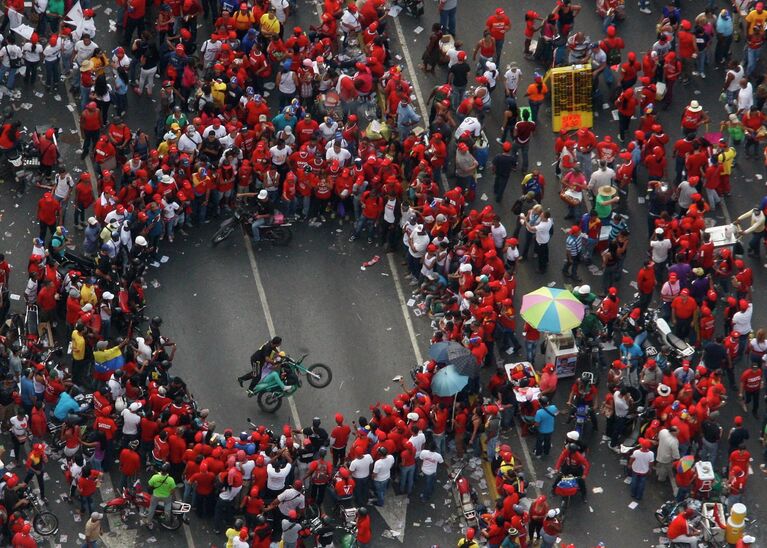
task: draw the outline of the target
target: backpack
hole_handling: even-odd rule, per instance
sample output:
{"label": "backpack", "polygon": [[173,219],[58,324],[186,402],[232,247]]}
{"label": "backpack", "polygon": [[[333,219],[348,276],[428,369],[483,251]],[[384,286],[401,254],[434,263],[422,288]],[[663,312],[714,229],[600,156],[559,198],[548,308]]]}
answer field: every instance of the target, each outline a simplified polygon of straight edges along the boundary
{"label": "backpack", "polygon": [[323,460],[318,461],[318,465],[313,475],[312,480],[313,484],[327,484],[330,478],[329,470],[327,462]]}
{"label": "backpack", "polygon": [[607,62],[608,66],[611,66],[622,63],[621,50],[618,48],[610,48],[607,53]]}

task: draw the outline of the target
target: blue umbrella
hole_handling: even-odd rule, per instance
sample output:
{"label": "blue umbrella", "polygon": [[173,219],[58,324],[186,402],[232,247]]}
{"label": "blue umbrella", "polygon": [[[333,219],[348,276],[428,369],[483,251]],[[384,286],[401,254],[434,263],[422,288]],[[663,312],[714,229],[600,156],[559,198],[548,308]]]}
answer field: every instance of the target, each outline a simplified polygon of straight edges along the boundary
{"label": "blue umbrella", "polygon": [[455,341],[434,343],[429,350],[429,357],[439,363],[451,365],[455,366],[456,372],[473,378],[479,375],[479,366],[474,356],[468,348]]}
{"label": "blue umbrella", "polygon": [[468,383],[468,377],[459,374],[452,365],[448,365],[437,372],[433,377],[431,381],[431,390],[434,395],[442,397],[454,396],[464,388]]}

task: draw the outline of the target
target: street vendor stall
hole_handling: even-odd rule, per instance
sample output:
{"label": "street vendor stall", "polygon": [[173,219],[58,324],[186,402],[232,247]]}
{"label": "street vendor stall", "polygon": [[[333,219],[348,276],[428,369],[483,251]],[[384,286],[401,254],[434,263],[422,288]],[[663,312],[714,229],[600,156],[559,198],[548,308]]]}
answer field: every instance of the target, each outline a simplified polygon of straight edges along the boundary
{"label": "street vendor stall", "polygon": [[572,330],[579,326],[584,316],[585,306],[569,291],[562,289],[543,287],[524,296],[520,313],[525,321],[546,336],[545,343],[546,347],[544,354],[547,363],[554,363],[558,377],[568,377],[574,375],[577,361],[578,349]]}

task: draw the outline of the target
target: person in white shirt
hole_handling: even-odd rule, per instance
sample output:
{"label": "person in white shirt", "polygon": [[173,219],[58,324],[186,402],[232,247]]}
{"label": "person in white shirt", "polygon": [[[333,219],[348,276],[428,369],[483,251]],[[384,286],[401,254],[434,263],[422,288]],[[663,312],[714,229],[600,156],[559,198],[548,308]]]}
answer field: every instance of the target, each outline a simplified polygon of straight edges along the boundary
{"label": "person in white shirt", "polygon": [[740,299],[738,305],[738,311],[733,314],[732,321],[732,330],[737,332],[740,336],[738,342],[738,348],[736,360],[740,360],[748,343],[750,333],[752,332],[752,326],[751,324],[753,312],[753,304],[744,299]]}
{"label": "person in white shirt", "polygon": [[72,189],[76,186],[72,177],[67,171],[66,166],[60,165],[57,170],[51,189],[53,190],[53,196],[61,204],[61,220],[60,222],[63,226],[65,223],[66,213]]}
{"label": "person in white shirt", "polygon": [[264,498],[269,501],[276,499],[277,495],[285,489],[286,478],[290,473],[292,469],[292,460],[289,452],[287,448],[283,448],[279,453],[275,454],[267,466],[267,492]]}
{"label": "person in white shirt", "polygon": [[466,132],[468,132],[475,137],[480,137],[482,130],[482,125],[477,118],[469,116],[464,119],[458,127],[455,132],[455,138],[458,139]]}
{"label": "person in white shirt", "polygon": [[625,427],[628,414],[631,406],[633,402],[629,393],[627,387],[623,387],[613,393],[614,410],[612,434],[610,441],[609,448],[618,454],[620,451],[619,442],[622,438]]}
{"label": "person in white shirt", "polygon": [[425,444],[426,440],[425,434],[416,426],[412,424],[411,428],[412,434],[408,441],[412,444],[415,450],[416,457],[419,456]]}
{"label": "person in white shirt", "polygon": [[7,78],[5,85],[9,90],[13,90],[15,85],[15,80],[18,70],[23,62],[22,51],[20,47],[16,45],[13,37],[14,33],[10,32],[5,42],[0,49],[0,84],[2,84],[7,74]]}
{"label": "person in white shirt", "polygon": [[203,55],[203,63],[206,70],[211,68],[215,62],[221,49],[222,44],[217,34],[212,34],[210,38],[203,43],[200,50]]}
{"label": "person in white shirt", "polygon": [[650,450],[651,444],[650,440],[642,438],[640,441],[640,449],[636,449],[631,455],[629,459],[629,465],[632,477],[630,487],[631,497],[638,502],[642,500],[647,477],[655,460],[655,454]]}
{"label": "person in white shirt", "polygon": [[87,35],[91,37],[95,37],[96,31],[95,21],[93,19],[93,10],[89,9],[83,9],[83,18],[76,28],[73,32],[73,36],[77,39],[81,39],[83,36]]}
{"label": "person in white shirt", "polygon": [[346,34],[353,33],[357,33],[361,31],[361,24],[359,15],[356,4],[350,4],[343,13],[341,19],[341,28]]}
{"label": "person in white shirt", "polygon": [[[651,252],[651,257],[653,262],[656,266],[656,278],[661,271],[659,272],[658,265],[662,268],[664,267],[668,259],[670,250],[672,246],[670,239],[665,236],[665,230],[659,227],[655,229],[653,238],[650,242]],[[662,279],[661,275],[658,279]]]}
{"label": "person in white shirt", "polygon": [[24,81],[25,83],[34,85],[37,75],[37,69],[42,58],[43,50],[43,46],[39,43],[39,39],[37,33],[33,33],[30,40],[23,45],[22,50],[22,56],[24,60],[26,71],[25,69]]}
{"label": "person in white shirt", "polygon": [[430,237],[422,224],[417,224],[407,240],[408,250],[407,260],[410,273],[410,277],[417,282],[420,276],[422,258],[424,257],[427,247],[430,242]]}
{"label": "person in white shirt", "polygon": [[137,412],[141,407],[141,403],[135,402],[130,404],[130,406],[122,411],[121,414],[123,421],[122,433],[125,441],[129,441],[133,439],[138,439],[138,429],[141,419]]}
{"label": "person in white shirt", "polygon": [[376,500],[375,505],[380,507],[384,506],[385,498],[385,493],[391,477],[391,470],[394,465],[395,461],[394,457],[388,453],[387,449],[383,446],[378,448],[378,460],[375,461],[373,468],[373,482],[376,495]]}
{"label": "person in white shirt", "polygon": [[426,502],[430,500],[433,493],[436,482],[438,465],[444,462],[443,456],[436,451],[436,445],[432,441],[426,449],[422,450],[416,457],[422,461],[421,470],[424,476],[425,483],[424,489],[420,496],[421,501]]}
{"label": "person in white shirt", "polygon": [[290,155],[293,151],[282,141],[278,141],[277,144],[269,149],[270,154],[272,163],[279,168],[280,167],[286,165],[287,160]]}
{"label": "person in white shirt", "polygon": [[194,159],[199,148],[202,142],[202,137],[196,130],[194,126],[191,124],[186,127],[186,131],[184,133],[179,139],[177,145],[179,152],[189,154]]}
{"label": "person in white shirt", "polygon": [[522,77],[522,71],[518,67],[516,62],[512,62],[508,67],[508,68],[504,75],[504,87],[507,98],[508,96],[515,97]]}
{"label": "person in white shirt", "polygon": [[271,0],[270,3],[271,7],[275,9],[275,15],[281,25],[284,25],[290,12],[290,5],[288,0]]}
{"label": "person in white shirt", "polygon": [[349,466],[349,470],[355,481],[354,496],[355,503],[359,506],[365,505],[368,501],[369,487],[369,477],[374,463],[372,457],[368,454],[360,451],[352,461]]}
{"label": "person in white shirt", "polygon": [[491,228],[491,233],[494,243],[496,250],[500,252],[503,248],[507,233],[505,226],[501,222],[499,216],[496,216],[493,221]]}
{"label": "person in white shirt", "polygon": [[98,44],[92,40],[89,34],[85,34],[74,44],[75,60],[78,66],[82,64],[86,60],[90,59],[93,55],[93,52],[98,48]]}
{"label": "person in white shirt", "polygon": [[47,44],[43,51],[43,55],[45,71],[45,83],[46,91],[57,92],[60,79],[60,70],[61,48],[58,35],[52,35],[49,39]]}
{"label": "person in white shirt", "polygon": [[549,260],[549,243],[553,227],[553,223],[550,211],[546,210],[542,214],[540,222],[534,226],[525,221],[526,229],[535,234],[535,249],[538,259],[538,273],[545,273]]}
{"label": "person in white shirt", "polygon": [[333,159],[339,162],[341,168],[345,167],[352,157],[351,153],[347,149],[343,148],[341,143],[339,140],[335,140],[327,145],[326,159],[328,163],[332,163]]}

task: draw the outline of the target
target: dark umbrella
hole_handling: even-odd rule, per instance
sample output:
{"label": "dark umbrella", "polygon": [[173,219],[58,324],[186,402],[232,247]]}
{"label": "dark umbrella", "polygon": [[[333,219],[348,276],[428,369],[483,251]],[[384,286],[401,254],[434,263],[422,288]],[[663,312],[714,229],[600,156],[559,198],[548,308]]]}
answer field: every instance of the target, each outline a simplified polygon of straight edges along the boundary
{"label": "dark umbrella", "polygon": [[479,374],[479,366],[475,358],[469,349],[454,341],[436,343],[429,348],[429,356],[438,363],[453,365],[455,370],[458,374],[470,377],[477,377]]}

